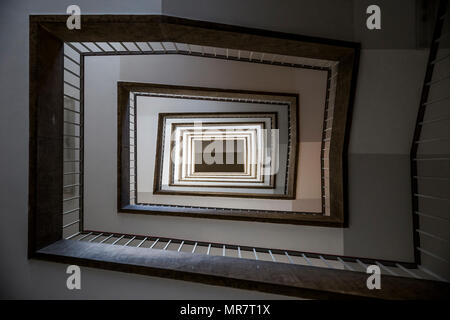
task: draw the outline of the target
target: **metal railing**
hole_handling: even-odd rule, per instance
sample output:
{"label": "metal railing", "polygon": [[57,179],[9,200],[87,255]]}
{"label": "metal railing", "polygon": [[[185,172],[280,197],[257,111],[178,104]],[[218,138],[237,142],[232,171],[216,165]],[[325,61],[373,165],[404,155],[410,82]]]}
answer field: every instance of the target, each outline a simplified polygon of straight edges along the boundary
{"label": "metal railing", "polygon": [[64,102],[63,106],[64,112],[64,125],[63,150],[64,154],[63,203],[63,236],[82,231],[83,207],[83,150],[84,143],[83,128],[84,124],[83,95],[83,57],[77,49],[69,44],[64,44],[64,71],[63,90]]}
{"label": "metal railing", "polygon": [[450,25],[448,1],[440,1],[428,61],[411,151],[411,179],[413,203],[413,218],[415,255],[420,267],[436,275],[441,279],[450,279],[450,137],[450,69]]}

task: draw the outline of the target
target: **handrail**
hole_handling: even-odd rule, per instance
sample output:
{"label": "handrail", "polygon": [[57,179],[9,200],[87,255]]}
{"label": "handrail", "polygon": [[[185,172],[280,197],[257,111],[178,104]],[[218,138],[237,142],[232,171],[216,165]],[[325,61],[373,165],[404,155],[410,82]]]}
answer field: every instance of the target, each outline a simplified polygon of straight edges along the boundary
{"label": "handrail", "polygon": [[[450,119],[448,116],[442,116],[438,118],[432,118],[424,121],[427,108],[432,108],[435,103],[442,102],[450,98],[449,96],[441,97],[433,97],[429,101],[431,87],[446,79],[450,79],[450,75],[441,75],[437,80],[433,80],[433,74],[437,63],[448,58],[448,55],[443,57],[437,57],[442,38],[442,31],[445,21],[444,17],[447,10],[448,0],[440,0],[438,6],[436,18],[427,65],[414,132],[410,153],[411,175],[412,213],[413,228],[414,252],[415,261],[419,266],[422,262],[422,254],[430,254],[428,250],[422,248],[421,243],[421,236],[431,237],[435,241],[446,241],[446,239],[420,227],[420,217],[433,217],[433,214],[423,214],[419,205],[421,200],[434,201],[440,202],[439,206],[446,206],[441,203],[450,200],[446,197],[436,196],[425,191],[419,188],[423,180],[432,181],[448,181],[449,177],[436,175],[430,176],[424,176],[418,171],[418,166],[424,165],[433,166],[436,168],[448,162],[450,158],[444,155],[435,156],[431,155],[428,157],[418,156],[420,148],[427,144],[438,142],[444,145],[450,138],[439,136],[422,138],[422,131],[425,125],[432,125],[440,124]],[[436,257],[433,253],[431,256]],[[438,274],[437,277],[442,278]]]}

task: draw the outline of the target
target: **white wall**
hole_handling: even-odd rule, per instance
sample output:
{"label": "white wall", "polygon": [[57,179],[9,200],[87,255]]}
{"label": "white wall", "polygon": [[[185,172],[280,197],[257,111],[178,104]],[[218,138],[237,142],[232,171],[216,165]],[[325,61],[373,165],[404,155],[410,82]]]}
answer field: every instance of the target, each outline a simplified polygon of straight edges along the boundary
{"label": "white wall", "polygon": [[352,131],[349,148],[349,189],[350,227],[344,231],[344,251],[346,255],[367,256],[371,255],[406,261],[413,261],[412,229],[412,205],[411,196],[409,154],[420,98],[422,84],[428,55],[427,51],[421,50],[362,50],[361,62],[353,116]]}

